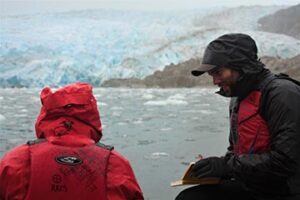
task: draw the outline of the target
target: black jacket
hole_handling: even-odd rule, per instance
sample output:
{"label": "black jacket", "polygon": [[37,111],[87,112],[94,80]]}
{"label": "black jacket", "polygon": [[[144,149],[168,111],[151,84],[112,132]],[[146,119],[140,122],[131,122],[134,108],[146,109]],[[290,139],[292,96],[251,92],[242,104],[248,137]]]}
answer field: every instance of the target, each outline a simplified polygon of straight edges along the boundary
{"label": "black jacket", "polygon": [[[300,86],[284,77],[274,79],[262,88],[262,86],[267,78],[274,75],[267,70],[264,71],[251,80],[248,85],[251,85],[246,92],[246,96],[253,90],[262,90],[262,95],[260,105],[260,114],[264,119],[268,126],[270,134],[270,151],[260,154],[250,154],[238,156],[234,154],[232,145],[229,146],[228,151],[225,157],[234,177],[244,183],[245,187],[255,193],[277,196],[300,195]],[[231,145],[235,136],[231,129],[230,140]],[[245,91],[243,91],[243,96],[238,96],[238,99],[245,98]],[[232,100],[233,104],[238,102],[238,100]],[[236,107],[234,105],[230,107]]]}

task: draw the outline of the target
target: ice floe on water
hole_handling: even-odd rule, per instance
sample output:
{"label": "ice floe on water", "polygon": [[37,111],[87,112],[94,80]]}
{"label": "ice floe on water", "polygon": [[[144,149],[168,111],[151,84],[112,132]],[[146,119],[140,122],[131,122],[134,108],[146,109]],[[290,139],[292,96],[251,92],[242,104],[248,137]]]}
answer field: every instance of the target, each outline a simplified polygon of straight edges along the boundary
{"label": "ice floe on water", "polygon": [[199,112],[203,114],[208,115],[215,113],[214,111],[208,110],[200,110]]}
{"label": "ice floe on water", "polygon": [[150,101],[145,102],[144,105],[158,106],[173,105],[187,105],[188,103],[188,102],[180,100],[174,100],[168,99],[166,100]]}
{"label": "ice floe on water", "polygon": [[154,95],[152,94],[144,94],[142,97],[142,99],[149,100],[154,98]]}
{"label": "ice floe on water", "polygon": [[115,106],[111,107],[111,110],[123,110],[125,108],[118,106]]}
{"label": "ice floe on water", "polygon": [[98,105],[101,109],[101,107],[105,107],[109,105],[108,104],[104,102],[98,101],[97,103],[97,107]]}
{"label": "ice floe on water", "polygon": [[117,124],[121,126],[127,125],[129,123],[123,122],[118,122]]}
{"label": "ice floe on water", "polygon": [[183,94],[176,94],[171,96],[167,99],[175,99],[176,100],[180,99],[184,99],[187,97]]}
{"label": "ice floe on water", "polygon": [[28,114],[15,114],[12,116],[17,117],[28,117]]}
{"label": "ice floe on water", "polygon": [[165,152],[154,152],[150,155],[146,156],[143,156],[147,159],[159,159],[163,157],[169,157],[169,154]]}
{"label": "ice floe on water", "polygon": [[161,128],[160,130],[165,132],[170,131],[173,129],[169,127],[164,127],[166,128]]}
{"label": "ice floe on water", "polygon": [[143,122],[143,120],[141,119],[136,119],[131,122],[134,124],[142,124]]}
{"label": "ice floe on water", "polygon": [[121,115],[121,113],[117,112],[113,112],[112,111],[111,116],[116,117],[120,117]]}
{"label": "ice floe on water", "polygon": [[0,114],[0,121],[4,121],[6,118],[4,115]]}
{"label": "ice floe on water", "polygon": [[171,113],[167,115],[168,117],[172,118],[176,118],[178,116],[176,115],[177,114]]}
{"label": "ice floe on water", "polygon": [[186,105],[189,103],[185,100],[185,96],[181,94],[175,94],[177,95],[170,96],[165,100],[151,100],[144,103],[144,105],[158,106],[173,105]]}

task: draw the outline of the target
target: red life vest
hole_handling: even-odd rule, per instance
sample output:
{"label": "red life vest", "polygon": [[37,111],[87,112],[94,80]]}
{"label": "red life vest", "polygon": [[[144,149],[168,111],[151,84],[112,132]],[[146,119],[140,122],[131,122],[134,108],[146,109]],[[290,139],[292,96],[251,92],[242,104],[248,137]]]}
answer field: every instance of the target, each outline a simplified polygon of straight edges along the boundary
{"label": "red life vest", "polygon": [[110,150],[108,149],[102,148],[94,144],[87,145],[83,147],[75,147],[56,145],[49,142],[43,142],[36,144],[30,145],[31,178],[26,199],[27,200],[90,200],[95,199],[102,200],[106,200],[106,178],[108,161],[110,154]]}
{"label": "red life vest", "polygon": [[265,152],[269,149],[269,145],[270,137],[269,130],[266,122],[259,113],[259,108],[261,96],[262,93],[259,91],[252,91],[246,98],[241,101],[239,105],[237,125],[237,132],[238,136],[237,138],[237,142],[234,146],[234,152],[238,155],[256,153],[261,153]]}

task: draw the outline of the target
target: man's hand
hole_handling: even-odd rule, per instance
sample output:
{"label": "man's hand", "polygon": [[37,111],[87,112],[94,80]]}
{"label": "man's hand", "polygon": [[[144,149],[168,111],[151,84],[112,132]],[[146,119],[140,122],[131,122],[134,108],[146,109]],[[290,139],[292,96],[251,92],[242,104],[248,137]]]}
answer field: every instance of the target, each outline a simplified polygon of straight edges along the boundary
{"label": "man's hand", "polygon": [[208,158],[202,159],[196,162],[192,169],[192,175],[199,178],[210,177],[218,177],[222,178],[229,176],[229,174],[230,170],[225,161],[224,158],[214,157],[210,157]]}

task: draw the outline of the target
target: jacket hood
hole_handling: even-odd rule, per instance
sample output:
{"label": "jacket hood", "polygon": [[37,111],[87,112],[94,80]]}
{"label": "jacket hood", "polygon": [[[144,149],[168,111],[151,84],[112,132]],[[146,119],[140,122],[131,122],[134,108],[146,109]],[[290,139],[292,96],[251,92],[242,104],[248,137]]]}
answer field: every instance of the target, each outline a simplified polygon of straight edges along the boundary
{"label": "jacket hood", "polygon": [[54,92],[48,87],[42,89],[40,96],[42,106],[35,125],[36,133],[37,138],[47,138],[52,136],[75,135],[82,137],[91,139],[98,143],[102,136],[102,128],[96,100],[92,92],[92,86],[85,83],[74,83],[61,88]]}
{"label": "jacket hood", "polygon": [[230,34],[226,34],[221,36],[209,43],[205,50],[201,65],[196,69],[192,71],[192,75],[199,76],[217,67],[223,66],[224,67],[230,68],[243,73],[244,74],[256,74],[262,71],[265,65],[259,61],[257,54],[257,47],[255,42],[253,38],[248,35],[240,33],[232,33]]}

